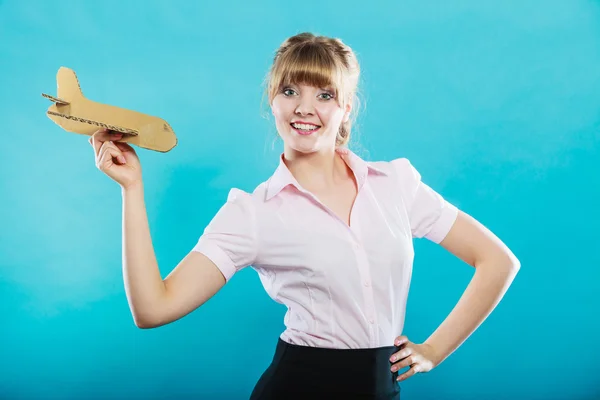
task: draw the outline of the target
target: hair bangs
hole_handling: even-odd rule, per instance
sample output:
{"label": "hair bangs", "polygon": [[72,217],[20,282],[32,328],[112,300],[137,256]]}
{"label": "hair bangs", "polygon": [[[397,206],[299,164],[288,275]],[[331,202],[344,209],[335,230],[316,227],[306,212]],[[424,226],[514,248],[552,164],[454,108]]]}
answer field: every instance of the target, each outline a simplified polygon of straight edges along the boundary
{"label": "hair bangs", "polygon": [[320,46],[314,46],[309,43],[305,43],[282,55],[275,65],[272,73],[272,77],[270,95],[270,102],[274,98],[276,94],[288,85],[297,85],[302,84],[324,89],[331,88],[334,92],[335,97],[338,98],[340,87],[342,87],[340,80],[342,75],[339,67],[331,55]]}

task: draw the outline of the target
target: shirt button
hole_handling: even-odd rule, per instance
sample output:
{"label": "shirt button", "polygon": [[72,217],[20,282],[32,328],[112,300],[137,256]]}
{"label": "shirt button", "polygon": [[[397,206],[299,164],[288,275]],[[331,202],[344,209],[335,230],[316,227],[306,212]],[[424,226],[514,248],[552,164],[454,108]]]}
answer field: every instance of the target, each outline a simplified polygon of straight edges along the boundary
{"label": "shirt button", "polygon": [[371,324],[374,324],[374,319],[372,318],[370,318],[369,321]]}
{"label": "shirt button", "polygon": [[361,247],[359,243],[354,243],[354,248],[356,249],[360,249],[360,247]]}
{"label": "shirt button", "polygon": [[369,287],[370,286],[370,282],[369,281],[365,281],[364,284],[365,287]]}

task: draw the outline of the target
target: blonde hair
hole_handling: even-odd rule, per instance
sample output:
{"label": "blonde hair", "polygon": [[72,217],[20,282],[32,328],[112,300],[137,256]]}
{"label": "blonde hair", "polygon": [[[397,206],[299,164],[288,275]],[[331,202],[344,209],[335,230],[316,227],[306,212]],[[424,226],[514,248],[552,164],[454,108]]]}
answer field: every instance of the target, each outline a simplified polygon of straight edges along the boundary
{"label": "blonde hair", "polygon": [[275,96],[288,84],[304,84],[320,88],[330,87],[334,89],[337,103],[344,111],[347,104],[351,102],[353,106],[349,119],[341,124],[336,137],[336,147],[345,147],[349,142],[352,125],[360,104],[357,89],[360,73],[360,68],[355,54],[349,46],[343,43],[341,39],[315,35],[311,33],[305,32],[291,37],[285,40],[276,51],[273,62],[265,81],[268,82],[266,92],[270,106]]}

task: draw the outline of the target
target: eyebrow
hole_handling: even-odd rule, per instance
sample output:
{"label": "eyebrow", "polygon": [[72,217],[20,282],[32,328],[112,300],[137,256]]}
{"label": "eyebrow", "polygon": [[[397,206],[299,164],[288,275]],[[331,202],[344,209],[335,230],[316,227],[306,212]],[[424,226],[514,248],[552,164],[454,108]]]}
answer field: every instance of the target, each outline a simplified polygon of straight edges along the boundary
{"label": "eyebrow", "polygon": [[[318,87],[317,89],[329,92],[334,95],[337,95],[337,91],[334,87],[330,86],[326,87]],[[281,87],[282,89],[287,88],[293,87],[297,87],[301,86],[299,84],[291,83],[285,83],[287,84],[282,84]],[[311,85],[306,85],[309,86]]]}

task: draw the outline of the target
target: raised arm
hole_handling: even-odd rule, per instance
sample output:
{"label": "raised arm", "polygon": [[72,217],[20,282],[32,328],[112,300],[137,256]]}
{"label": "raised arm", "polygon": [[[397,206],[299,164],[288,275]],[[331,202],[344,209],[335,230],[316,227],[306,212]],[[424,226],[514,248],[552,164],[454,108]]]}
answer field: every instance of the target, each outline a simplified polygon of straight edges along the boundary
{"label": "raised arm", "polygon": [[193,251],[185,257],[163,282],[153,248],[145,205],[140,161],[134,149],[129,144],[119,141],[123,135],[102,129],[93,134],[89,141],[94,149],[96,165],[99,169],[120,185],[123,199],[123,218],[122,222],[123,236],[123,275],[127,299],[136,325],[141,328],[150,328],[166,324],[182,317],[203,304],[225,285],[226,279],[214,263],[200,251]]}
{"label": "raised arm", "polygon": [[142,184],[123,190],[123,276],[129,305],[136,325],[141,328],[152,328],[164,325],[181,318],[202,305],[217,293],[226,283],[225,277],[213,262],[201,252],[191,251],[163,281],[157,263],[152,243],[145,205]]}

